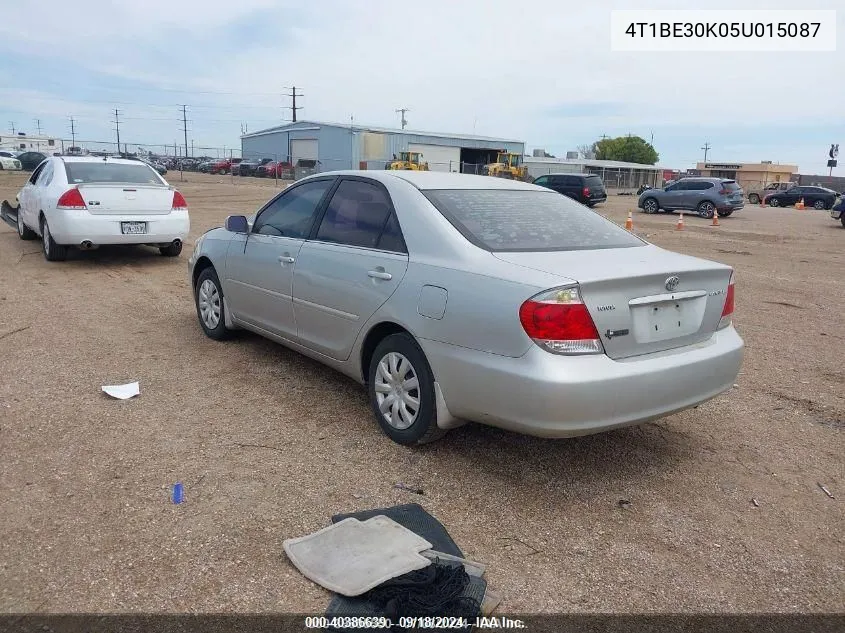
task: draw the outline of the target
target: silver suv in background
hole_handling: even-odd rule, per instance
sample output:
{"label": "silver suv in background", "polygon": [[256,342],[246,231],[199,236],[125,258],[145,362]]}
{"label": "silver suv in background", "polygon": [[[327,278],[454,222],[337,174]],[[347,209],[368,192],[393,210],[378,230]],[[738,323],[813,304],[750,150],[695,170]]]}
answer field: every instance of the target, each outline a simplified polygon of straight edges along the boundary
{"label": "silver suv in background", "polygon": [[700,178],[683,178],[661,189],[650,189],[643,192],[638,199],[638,206],[646,213],[654,214],[662,210],[669,212],[678,211],[692,211],[705,218],[712,218],[717,211],[720,217],[727,217],[744,206],[744,192],[735,180],[718,178]]}

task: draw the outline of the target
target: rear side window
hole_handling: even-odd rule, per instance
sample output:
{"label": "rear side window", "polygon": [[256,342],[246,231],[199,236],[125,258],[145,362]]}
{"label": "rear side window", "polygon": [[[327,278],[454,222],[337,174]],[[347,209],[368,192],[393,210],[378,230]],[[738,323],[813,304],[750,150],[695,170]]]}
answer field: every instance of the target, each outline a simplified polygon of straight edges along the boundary
{"label": "rear side window", "polygon": [[697,182],[689,182],[686,186],[686,190],[697,191],[702,191],[710,189],[714,187],[714,185],[712,182],[704,181],[699,181]]}
{"label": "rear side window", "polygon": [[593,175],[594,176],[589,176],[585,178],[585,186],[594,189],[603,189],[604,187],[603,183],[600,177]]}
{"label": "rear side window", "polygon": [[352,180],[344,180],[339,185],[328,205],[316,236],[318,240],[362,247],[375,248],[383,231],[391,211],[390,202],[385,191],[372,183]]}
{"label": "rear side window", "polygon": [[165,184],[155,171],[147,165],[139,162],[135,164],[100,162],[81,162],[69,161],[64,163],[69,184],[102,183],[141,184],[147,184],[165,186]]}
{"label": "rear side window", "polygon": [[737,191],[741,188],[737,182],[733,181],[725,181],[721,183],[721,188],[729,192]]}
{"label": "rear side window", "polygon": [[431,190],[422,192],[432,203],[469,241],[482,248],[493,252],[510,251],[558,251],[604,249],[643,246],[644,242],[601,216],[564,196],[548,191],[495,190]]}

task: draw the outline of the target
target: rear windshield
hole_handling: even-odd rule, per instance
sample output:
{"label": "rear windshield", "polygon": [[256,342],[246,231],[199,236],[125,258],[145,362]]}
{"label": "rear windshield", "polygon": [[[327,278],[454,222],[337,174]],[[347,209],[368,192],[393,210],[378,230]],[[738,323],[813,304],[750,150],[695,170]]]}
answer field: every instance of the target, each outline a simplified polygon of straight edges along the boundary
{"label": "rear windshield", "polygon": [[143,163],[132,164],[101,162],[73,162],[69,161],[64,163],[69,184],[99,183],[144,184],[164,185],[163,181],[151,167]]}
{"label": "rear windshield", "polygon": [[721,188],[730,192],[739,190],[741,188],[736,181],[723,181],[721,184]]}
{"label": "rear windshield", "polygon": [[604,186],[602,181],[599,176],[594,175],[586,177],[585,182],[585,186],[591,188],[603,188]]}
{"label": "rear windshield", "polygon": [[493,252],[584,250],[643,246],[644,242],[591,210],[556,192],[507,190],[431,190],[422,192],[442,214],[470,241],[480,247]]}

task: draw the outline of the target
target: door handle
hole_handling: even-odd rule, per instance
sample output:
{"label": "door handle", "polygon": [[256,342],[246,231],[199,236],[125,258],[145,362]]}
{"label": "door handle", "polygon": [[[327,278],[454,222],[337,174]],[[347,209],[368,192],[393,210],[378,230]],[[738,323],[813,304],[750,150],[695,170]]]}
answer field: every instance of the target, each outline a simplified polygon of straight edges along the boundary
{"label": "door handle", "polygon": [[279,256],[278,258],[279,262],[283,263],[294,263],[295,259],[296,258],[287,255],[285,256]]}
{"label": "door handle", "polygon": [[392,280],[392,275],[382,270],[368,270],[368,276],[372,278],[384,280]]}

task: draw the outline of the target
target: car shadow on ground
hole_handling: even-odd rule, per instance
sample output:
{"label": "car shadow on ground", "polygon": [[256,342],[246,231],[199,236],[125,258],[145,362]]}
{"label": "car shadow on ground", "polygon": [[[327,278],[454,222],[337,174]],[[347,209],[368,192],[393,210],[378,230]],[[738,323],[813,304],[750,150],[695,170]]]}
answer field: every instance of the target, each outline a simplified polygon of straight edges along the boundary
{"label": "car shadow on ground", "polygon": [[160,254],[158,247],[142,245],[130,245],[110,246],[106,245],[90,250],[82,250],[78,248],[68,248],[66,262],[88,263],[95,265],[148,264],[186,265],[184,254],[191,246],[186,243],[183,247],[182,257],[167,257]]}

